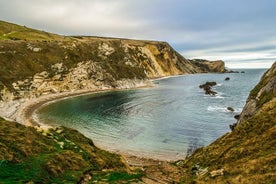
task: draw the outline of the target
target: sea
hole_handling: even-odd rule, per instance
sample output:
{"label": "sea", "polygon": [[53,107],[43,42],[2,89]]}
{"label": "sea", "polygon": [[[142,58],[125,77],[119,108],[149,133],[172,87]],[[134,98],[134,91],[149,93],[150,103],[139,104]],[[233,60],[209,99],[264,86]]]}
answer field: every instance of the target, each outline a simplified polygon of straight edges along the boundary
{"label": "sea", "polygon": [[[103,149],[122,154],[134,155],[140,157],[171,161],[176,160],[183,159],[190,154],[197,148],[208,145],[224,134],[231,131],[229,125],[236,122],[234,116],[240,114],[250,92],[259,81],[266,69],[236,69],[239,73],[209,74],[193,74],[170,77],[157,80],[154,81],[155,87],[127,90],[97,93],[81,96],[69,98],[45,105],[38,109],[35,114],[41,123],[56,126],[64,126],[76,129],[88,137],[92,139],[97,146]],[[206,95],[198,86],[208,81],[214,81],[218,84],[211,89],[217,92],[217,95],[213,96]],[[227,107],[232,107],[234,112],[227,110]],[[226,81],[226,76],[231,79]]]}

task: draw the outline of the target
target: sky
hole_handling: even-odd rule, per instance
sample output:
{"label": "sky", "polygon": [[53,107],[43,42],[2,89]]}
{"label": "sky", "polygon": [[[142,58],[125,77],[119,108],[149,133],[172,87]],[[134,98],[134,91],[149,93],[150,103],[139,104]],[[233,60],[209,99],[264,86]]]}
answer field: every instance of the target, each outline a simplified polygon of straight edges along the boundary
{"label": "sky", "polygon": [[0,0],[0,19],[7,21],[41,30],[64,35],[82,35],[115,37],[148,40],[158,40],[168,42],[171,46],[185,57],[191,59],[198,58],[212,60],[224,60],[228,68],[269,68],[276,59],[276,0]]}

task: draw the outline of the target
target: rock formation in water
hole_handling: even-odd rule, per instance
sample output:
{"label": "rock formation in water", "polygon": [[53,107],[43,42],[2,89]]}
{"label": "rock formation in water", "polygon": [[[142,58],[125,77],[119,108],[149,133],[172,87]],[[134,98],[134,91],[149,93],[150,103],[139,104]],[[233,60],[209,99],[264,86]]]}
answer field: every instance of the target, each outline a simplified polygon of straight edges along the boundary
{"label": "rock formation in water", "polygon": [[202,89],[204,90],[206,95],[209,95],[213,96],[217,94],[218,93],[214,91],[213,92],[212,87],[216,85],[216,82],[209,82],[207,81],[206,83],[199,86],[200,88],[204,88]]}
{"label": "rock formation in water", "polygon": [[[254,183],[275,183],[276,179],[275,175],[276,171],[275,163],[276,159],[276,138],[275,140],[276,132],[276,61],[271,68],[263,75],[260,81],[251,92],[248,98],[245,106],[240,116],[236,125],[232,127],[233,131],[224,135],[207,147],[197,149],[183,164],[183,168],[185,168],[188,174],[184,176],[187,182],[202,183],[245,183],[249,184]],[[196,165],[198,170],[191,172]],[[219,174],[212,178],[213,173],[219,173]]]}

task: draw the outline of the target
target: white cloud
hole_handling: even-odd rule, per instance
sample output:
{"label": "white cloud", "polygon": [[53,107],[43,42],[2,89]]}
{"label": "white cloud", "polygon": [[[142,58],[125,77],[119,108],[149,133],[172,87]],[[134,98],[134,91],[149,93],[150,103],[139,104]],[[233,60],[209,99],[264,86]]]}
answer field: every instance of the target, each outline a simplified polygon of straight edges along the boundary
{"label": "white cloud", "polygon": [[236,68],[244,68],[242,69],[251,68],[270,68],[272,66],[273,62],[271,62],[261,61],[257,62],[254,61],[249,63],[247,62],[227,62],[226,65],[227,68],[235,69]]}
{"label": "white cloud", "polygon": [[276,16],[274,8],[276,4],[273,0],[260,1],[256,0],[246,0],[242,1],[238,0],[227,1],[215,0],[153,0],[149,1],[143,0],[56,0],[11,0],[13,1],[0,0],[0,17],[7,21],[9,21],[34,28],[65,35],[88,35],[97,36],[120,37],[168,41],[175,49],[179,51],[186,57],[191,58],[222,59],[228,62],[250,62],[259,60],[274,62],[276,53],[273,48],[276,44]]}

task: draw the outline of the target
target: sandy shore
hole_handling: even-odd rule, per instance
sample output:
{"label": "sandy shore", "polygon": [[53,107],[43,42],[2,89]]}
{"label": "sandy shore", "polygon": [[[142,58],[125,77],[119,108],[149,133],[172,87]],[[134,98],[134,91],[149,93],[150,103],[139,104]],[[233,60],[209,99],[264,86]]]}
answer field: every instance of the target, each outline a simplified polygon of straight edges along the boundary
{"label": "sandy shore", "polygon": [[48,128],[49,126],[40,122],[39,121],[39,120],[34,117],[34,112],[40,107],[46,104],[58,101],[59,100],[63,100],[67,98],[71,98],[79,96],[91,94],[96,93],[108,92],[113,91],[130,90],[142,88],[146,88],[153,87],[153,85],[146,85],[144,86],[140,86],[133,88],[117,89],[111,88],[113,89],[100,89],[84,90],[80,90],[72,92],[68,92],[56,94],[51,94],[39,97],[40,98],[32,99],[22,104],[22,105],[19,109],[18,107],[18,112],[16,116],[16,120],[21,123],[27,126],[39,126],[42,128]]}
{"label": "sandy shore", "polygon": [[53,93],[49,94],[40,96],[36,98],[28,98],[16,100],[8,102],[0,102],[0,116],[9,121],[15,121],[21,124],[28,126],[41,126],[41,128],[45,128],[49,127],[49,126],[38,121],[33,115],[36,110],[43,105],[67,98],[70,98],[78,96],[96,93],[103,92],[114,91],[125,90],[129,90],[141,88],[147,88],[155,86],[153,82],[163,79],[173,77],[178,77],[182,75],[177,75],[175,76],[167,76],[155,78],[147,81],[135,83],[130,86],[126,85],[119,88],[99,88],[82,90],[70,91],[72,92]]}

